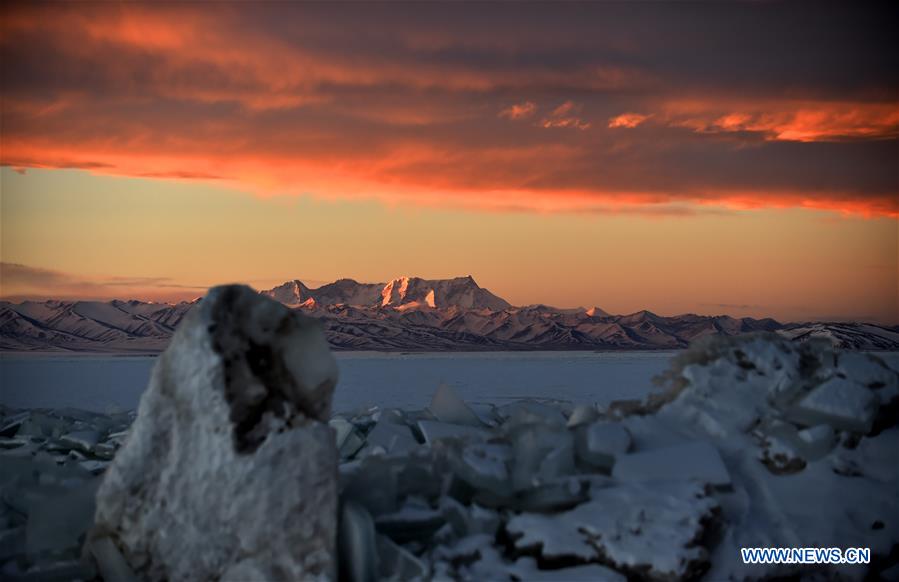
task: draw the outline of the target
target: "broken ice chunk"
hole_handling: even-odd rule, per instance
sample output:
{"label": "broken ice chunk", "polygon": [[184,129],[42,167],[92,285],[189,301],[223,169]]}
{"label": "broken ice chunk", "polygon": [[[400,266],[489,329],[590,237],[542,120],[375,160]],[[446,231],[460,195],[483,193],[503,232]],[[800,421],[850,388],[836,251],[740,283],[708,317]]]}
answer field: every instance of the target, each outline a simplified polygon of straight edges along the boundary
{"label": "broken ice chunk", "polygon": [[365,445],[365,440],[354,424],[343,418],[339,417],[335,417],[329,421],[329,425],[335,432],[336,444],[340,452],[342,459],[351,458]]}
{"label": "broken ice chunk", "polygon": [[500,526],[501,520],[499,514],[492,510],[483,507],[475,503],[471,505],[469,512],[469,535],[480,534],[485,534],[493,537]]}
{"label": "broken ice chunk", "polygon": [[550,425],[539,423],[519,426],[509,435],[513,445],[514,458],[512,472],[512,480],[513,488],[518,491],[533,487],[562,475],[574,472],[574,447],[573,436],[565,429],[553,430]]}
{"label": "broken ice chunk", "polygon": [[100,434],[94,430],[82,430],[65,434],[58,440],[59,444],[87,453],[91,452],[94,446],[97,445],[100,439]]}
{"label": "broken ice chunk", "polygon": [[368,408],[356,411],[349,420],[358,428],[363,431],[369,430],[377,421],[380,416],[380,408],[376,406],[373,406]]}
{"label": "broken ice chunk", "polygon": [[598,413],[595,407],[591,405],[578,405],[572,412],[568,419],[567,424],[568,428],[573,428],[594,422],[598,417]]}
{"label": "broken ice chunk", "polygon": [[23,438],[9,437],[0,437],[0,449],[11,449],[20,447],[28,444],[27,440]]}
{"label": "broken ice chunk", "polygon": [[475,413],[456,393],[451,387],[445,384],[440,384],[433,396],[430,404],[428,408],[437,420],[443,422],[473,426],[479,427],[484,425]]}
{"label": "broken ice chunk", "polygon": [[818,425],[813,427],[802,430],[798,432],[798,437],[804,445],[800,451],[804,458],[808,461],[813,461],[821,458],[831,451],[836,441],[836,435],[834,429],[828,425]]}
{"label": "broken ice chunk", "polygon": [[328,422],[329,426],[335,431],[335,442],[338,449],[342,446],[344,442],[351,432],[355,427],[353,424],[344,418],[340,417],[332,417]]}
{"label": "broken ice chunk", "polygon": [[765,464],[775,473],[780,474],[797,472],[805,468],[806,461],[815,461],[821,458],[831,451],[836,442],[836,433],[830,425],[820,425],[799,431],[793,424],[777,420],[764,422],[755,433],[763,438],[763,449],[759,456]]}
{"label": "broken ice chunk", "polygon": [[482,423],[487,426],[494,427],[498,425],[501,420],[497,413],[497,408],[494,404],[488,403],[467,403],[468,406],[475,414]]}
{"label": "broken ice chunk", "polygon": [[81,467],[92,474],[97,475],[105,471],[110,462],[104,461],[90,459],[92,460],[88,460],[82,461],[79,464]]}
{"label": "broken ice chunk", "polygon": [[853,352],[840,352],[838,362],[838,371],[847,378],[851,380],[873,389],[888,388],[899,384],[899,374],[887,367],[880,359],[868,354]]}
{"label": "broken ice chunk", "polygon": [[487,490],[499,496],[509,495],[511,491],[510,477],[508,465],[512,457],[512,449],[508,445],[500,444],[494,444],[475,443],[465,447],[460,454],[452,455],[451,460],[454,471],[460,478],[474,488]]}
{"label": "broken ice chunk", "polygon": [[879,399],[871,390],[849,380],[837,377],[833,377],[815,388],[788,411],[786,416],[790,420],[808,426],[826,423],[839,430],[846,430],[864,434],[869,432],[879,406]]}
{"label": "broken ice chunk", "polygon": [[2,427],[0,427],[0,436],[5,437],[14,437],[21,426],[29,418],[30,413],[26,411],[26,412],[17,413],[3,418],[2,423]]}
{"label": "broken ice chunk", "polygon": [[98,443],[93,449],[93,455],[101,459],[108,460],[113,459],[115,453],[116,447],[109,443]]}
{"label": "broken ice chunk", "polygon": [[129,434],[130,430],[126,429],[121,431],[112,433],[107,436],[106,442],[112,443],[115,447],[120,447],[125,444]]}
{"label": "broken ice chunk", "polygon": [[365,439],[357,432],[353,432],[346,440],[340,450],[341,459],[350,459],[360,451],[365,446]]}
{"label": "broken ice chunk", "polygon": [[440,498],[439,507],[443,515],[457,537],[464,538],[468,536],[483,535],[493,538],[498,530],[501,520],[497,512],[485,508],[475,503],[468,507],[460,503],[451,497],[445,496]]}
{"label": "broken ice chunk", "polygon": [[610,469],[615,462],[616,457],[625,454],[631,446],[632,439],[630,434],[624,426],[619,423],[595,422],[587,426],[579,427],[576,433],[576,450],[579,459],[586,464],[600,469]]}
{"label": "broken ice chunk", "polygon": [[356,582],[367,582],[375,580],[377,576],[377,562],[376,535],[372,518],[365,508],[351,501],[344,503],[341,509],[338,536],[339,563],[341,578]]}
{"label": "broken ice chunk", "polygon": [[457,531],[450,523],[446,523],[436,531],[431,538],[430,542],[434,545],[441,545],[451,543],[457,536]]}
{"label": "broken ice chunk", "polygon": [[34,412],[25,420],[16,432],[16,436],[25,436],[51,438],[57,438],[69,430],[70,423],[64,420],[50,416],[41,412]]}
{"label": "broken ice chunk", "polygon": [[441,511],[430,507],[424,500],[412,497],[397,512],[380,515],[375,519],[376,529],[396,541],[401,542],[426,539],[445,523],[446,519]]}
{"label": "broken ice chunk", "polygon": [[610,402],[607,408],[607,413],[610,417],[617,418],[622,418],[636,414],[642,414],[647,411],[646,404],[643,400],[637,399],[621,399]]}
{"label": "broken ice chunk", "polygon": [[393,542],[390,538],[377,534],[376,545],[379,560],[379,571],[380,579],[393,581],[424,580],[428,579],[428,570],[424,563],[409,551]]}
{"label": "broken ice chunk", "polygon": [[403,410],[396,408],[387,408],[372,416],[378,422],[386,422],[396,424],[407,424],[406,414]]}
{"label": "broken ice chunk", "polygon": [[381,420],[367,436],[366,441],[369,446],[381,446],[387,454],[402,454],[407,453],[417,448],[419,444],[413,436],[409,428],[405,425],[395,424]]}
{"label": "broken ice chunk", "polygon": [[417,424],[427,444],[431,445],[438,440],[449,439],[472,440],[486,440],[489,436],[489,432],[482,429],[470,426],[425,420],[419,420]]}
{"label": "broken ice chunk", "polygon": [[77,461],[83,461],[87,460],[87,456],[77,450],[70,450],[67,456],[69,459]]}
{"label": "broken ice chunk", "polygon": [[568,438],[562,437],[557,446],[548,452],[538,467],[541,481],[549,480],[557,476],[571,474],[575,471],[573,438]]}
{"label": "broken ice chunk", "polygon": [[694,480],[720,487],[730,486],[731,481],[730,476],[716,448],[709,443],[700,441],[676,446],[619,456],[612,470],[612,476],[622,481],[685,480]]}
{"label": "broken ice chunk", "polygon": [[431,498],[439,496],[443,491],[443,486],[446,479],[446,464],[437,459],[427,447],[420,447],[411,454],[390,458],[397,466],[397,476],[396,485],[398,498],[414,495],[419,495]]}
{"label": "broken ice chunk", "polygon": [[468,509],[461,503],[452,497],[446,496],[441,496],[438,502],[438,507],[444,518],[446,523],[438,533],[448,530],[448,535],[444,537],[444,543],[453,537],[465,536],[468,531],[468,524],[469,520]]}

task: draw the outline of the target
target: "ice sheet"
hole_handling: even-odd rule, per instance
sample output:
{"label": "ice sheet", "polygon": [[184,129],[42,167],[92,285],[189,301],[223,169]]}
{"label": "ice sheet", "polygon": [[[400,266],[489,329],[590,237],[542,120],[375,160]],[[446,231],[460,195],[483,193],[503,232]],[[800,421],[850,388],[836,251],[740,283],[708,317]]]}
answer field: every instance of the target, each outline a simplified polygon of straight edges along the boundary
{"label": "ice sheet", "polygon": [[[336,412],[352,411],[371,405],[423,410],[428,405],[435,390],[442,382],[449,386],[473,408],[483,401],[503,405],[517,398],[551,397],[587,404],[608,404],[611,400],[641,397],[653,389],[652,377],[666,369],[672,352],[567,352],[404,354],[359,352],[335,354],[341,372],[333,407]],[[58,407],[69,406],[102,412],[117,409],[135,409],[155,361],[153,357],[66,356],[42,356],[1,354],[0,359],[0,403],[17,408]]]}

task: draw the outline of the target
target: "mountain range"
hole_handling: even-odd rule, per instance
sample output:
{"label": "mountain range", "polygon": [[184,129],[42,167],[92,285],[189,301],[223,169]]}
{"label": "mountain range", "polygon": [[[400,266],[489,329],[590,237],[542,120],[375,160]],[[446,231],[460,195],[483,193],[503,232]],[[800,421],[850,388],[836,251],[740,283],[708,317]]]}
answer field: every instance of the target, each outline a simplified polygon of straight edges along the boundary
{"label": "mountain range", "polygon": [[[869,350],[899,350],[899,326],[887,327],[872,324],[823,322],[783,324],[775,320],[689,314],[665,317],[644,310],[626,315],[612,315],[597,307],[562,309],[542,305],[514,306],[478,285],[471,276],[440,280],[403,277],[384,283],[360,283],[346,278],[313,289],[296,279],[260,293],[321,320],[334,349],[396,351],[507,350],[628,350],[685,348],[694,339],[711,334],[733,335],[756,331],[776,332],[798,341],[822,337],[843,348]],[[154,353],[163,350],[180,321],[199,301],[170,304],[137,301],[49,301],[0,302],[0,350],[41,352]]]}

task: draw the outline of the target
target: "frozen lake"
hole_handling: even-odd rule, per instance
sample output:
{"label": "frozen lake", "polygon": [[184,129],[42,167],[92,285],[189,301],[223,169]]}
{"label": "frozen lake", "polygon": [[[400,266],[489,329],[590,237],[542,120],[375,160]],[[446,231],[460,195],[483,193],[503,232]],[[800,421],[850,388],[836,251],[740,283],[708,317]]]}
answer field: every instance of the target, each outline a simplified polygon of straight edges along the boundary
{"label": "frozen lake", "polygon": [[[640,398],[653,389],[652,378],[666,369],[673,352],[517,352],[513,353],[443,353],[437,354],[337,353],[340,377],[334,400],[334,411],[348,411],[371,405],[412,409],[425,407],[439,383],[449,384],[467,401],[501,404],[522,397],[554,398],[580,403],[607,403],[615,399]],[[18,408],[39,407],[73,407],[103,412],[135,408],[147,383],[155,357],[72,356],[1,354],[0,359],[0,403]]]}

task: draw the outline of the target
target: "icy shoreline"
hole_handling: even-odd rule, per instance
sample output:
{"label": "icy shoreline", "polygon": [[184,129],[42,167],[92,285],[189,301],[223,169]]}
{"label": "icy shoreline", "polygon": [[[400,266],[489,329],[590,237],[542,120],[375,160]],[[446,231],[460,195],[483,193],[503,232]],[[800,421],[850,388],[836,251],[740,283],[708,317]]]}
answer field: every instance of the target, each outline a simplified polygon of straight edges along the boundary
{"label": "icy shoreline", "polygon": [[[639,401],[619,401],[603,408],[535,398],[499,406],[466,404],[450,389],[441,387],[425,410],[372,409],[332,417],[330,423],[341,452],[340,479],[341,515],[340,562],[401,579],[625,580],[756,579],[797,575],[858,580],[895,565],[899,531],[899,431],[899,374],[873,356],[832,350],[823,344],[794,344],[772,336],[708,340],[675,357],[667,376],[668,392]],[[134,413],[106,415],[69,409],[20,411],[0,408],[0,461],[3,465],[0,569],[3,579],[90,579],[97,574],[91,561],[82,559],[83,536],[93,518],[93,495],[104,470],[127,435]],[[870,547],[876,562],[870,566],[748,566],[740,562],[739,547]]]}

